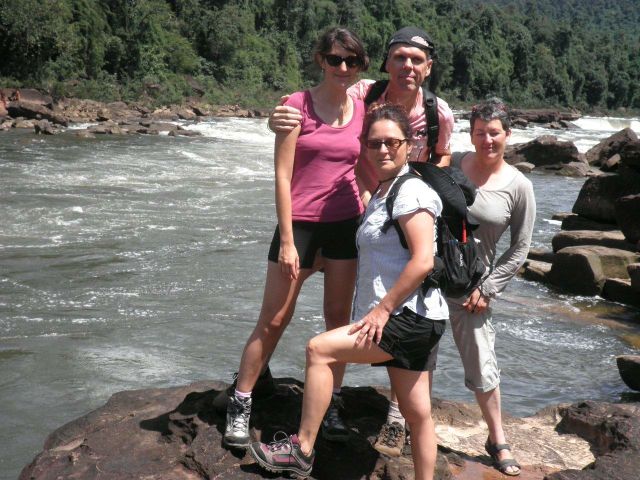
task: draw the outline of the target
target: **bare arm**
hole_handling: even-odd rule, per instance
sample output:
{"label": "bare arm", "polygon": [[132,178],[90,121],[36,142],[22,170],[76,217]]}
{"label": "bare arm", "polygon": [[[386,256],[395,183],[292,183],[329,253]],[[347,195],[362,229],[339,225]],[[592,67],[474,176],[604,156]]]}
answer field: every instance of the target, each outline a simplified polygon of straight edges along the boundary
{"label": "bare arm", "polygon": [[275,166],[275,198],[280,238],[280,248],[278,262],[284,275],[291,279],[296,279],[299,272],[299,258],[294,243],[292,225],[292,214],[291,183],[296,145],[299,134],[300,126],[287,133],[276,133],[274,158]]}
{"label": "bare arm", "polygon": [[[410,258],[393,286],[376,306],[372,309],[358,322],[351,327],[349,335],[359,331],[356,344],[365,339],[369,343],[375,340],[379,344],[383,329],[394,309],[418,287],[433,268],[434,260],[433,237],[434,239],[434,218],[429,212],[421,209],[398,218],[401,227],[406,239],[410,253]],[[399,242],[397,248],[402,248]]]}
{"label": "bare arm", "polygon": [[276,106],[270,116],[268,122],[268,128],[277,133],[286,133],[290,132],[300,125],[302,118],[302,116],[299,110],[291,106],[283,105],[288,99],[289,95],[281,97],[281,101],[280,105]]}

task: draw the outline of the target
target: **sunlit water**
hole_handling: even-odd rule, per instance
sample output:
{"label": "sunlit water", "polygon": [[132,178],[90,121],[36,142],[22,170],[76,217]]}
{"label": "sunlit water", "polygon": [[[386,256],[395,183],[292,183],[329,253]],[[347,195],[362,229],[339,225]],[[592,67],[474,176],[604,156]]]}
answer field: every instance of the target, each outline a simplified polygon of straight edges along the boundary
{"label": "sunlit water", "polygon": [[[40,449],[48,432],[102,404],[119,390],[178,385],[202,379],[229,379],[260,307],[268,246],[275,223],[272,171],[272,137],[262,120],[219,119],[189,126],[204,133],[200,138],[138,136],[83,139],[67,134],[39,138],[28,132],[0,133],[0,478],[13,479]],[[516,278],[495,306],[499,358],[502,369],[504,409],[512,415],[529,415],[549,404],[589,398],[615,401],[625,389],[615,368],[614,355],[635,352],[618,338],[624,330],[601,323],[600,317],[630,318],[637,313],[596,299],[583,299],[559,295],[540,285]],[[322,276],[316,275],[304,288],[292,323],[271,362],[275,375],[303,378],[305,341],[323,328],[321,309]],[[570,210],[584,180],[532,173],[538,206],[533,245],[548,247],[560,223],[550,219],[553,213]],[[435,396],[473,401],[463,384],[461,365],[449,334],[442,342],[434,390]],[[574,140],[581,152],[626,125],[638,130],[638,120],[585,118],[578,122],[583,130],[561,132],[562,138]],[[345,381],[346,385],[387,384],[386,371],[365,366],[350,366]],[[457,124],[453,145],[456,151],[470,148],[465,120]],[[527,141],[548,131],[538,128],[514,131],[514,142]]]}

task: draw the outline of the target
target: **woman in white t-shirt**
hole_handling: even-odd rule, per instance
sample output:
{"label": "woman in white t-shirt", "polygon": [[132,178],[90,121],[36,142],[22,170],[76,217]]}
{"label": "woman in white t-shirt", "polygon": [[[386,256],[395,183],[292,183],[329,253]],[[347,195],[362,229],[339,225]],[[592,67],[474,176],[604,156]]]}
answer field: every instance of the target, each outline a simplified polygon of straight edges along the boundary
{"label": "woman in white t-shirt", "polygon": [[443,334],[448,313],[447,302],[438,288],[422,292],[422,281],[433,268],[435,249],[434,222],[441,212],[442,204],[434,190],[416,177],[403,182],[394,203],[392,218],[398,222],[408,245],[408,249],[403,248],[395,228],[390,228],[383,232],[382,227],[389,218],[385,202],[387,194],[396,179],[408,171],[407,159],[411,149],[411,127],[404,109],[399,105],[386,104],[372,108],[366,116],[362,137],[369,161],[375,169],[380,183],[369,203],[357,235],[359,253],[357,282],[353,314],[354,324],[323,333],[313,338],[307,346],[307,365],[301,425],[297,434],[280,438],[270,444],[253,443],[248,450],[261,466],[271,471],[288,471],[304,476],[310,475],[315,454],[313,447],[324,414],[330,402],[333,382],[332,365],[339,363],[369,363],[386,366],[401,409],[412,431],[412,450],[416,480],[432,480],[434,473],[437,447],[434,425],[431,415],[429,366],[431,353]]}

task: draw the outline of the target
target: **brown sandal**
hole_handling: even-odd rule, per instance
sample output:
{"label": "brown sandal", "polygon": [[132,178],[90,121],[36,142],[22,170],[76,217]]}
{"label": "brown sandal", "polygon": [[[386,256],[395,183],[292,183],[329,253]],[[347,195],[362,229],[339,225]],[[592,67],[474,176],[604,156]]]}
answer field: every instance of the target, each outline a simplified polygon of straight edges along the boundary
{"label": "brown sandal", "polygon": [[[509,476],[518,476],[521,472],[521,467],[517,461],[513,458],[499,460],[498,452],[502,450],[511,450],[509,444],[492,444],[489,438],[488,438],[485,444],[485,449],[494,462],[495,468],[502,473]],[[516,467],[518,470],[514,472],[507,471],[509,467]]]}

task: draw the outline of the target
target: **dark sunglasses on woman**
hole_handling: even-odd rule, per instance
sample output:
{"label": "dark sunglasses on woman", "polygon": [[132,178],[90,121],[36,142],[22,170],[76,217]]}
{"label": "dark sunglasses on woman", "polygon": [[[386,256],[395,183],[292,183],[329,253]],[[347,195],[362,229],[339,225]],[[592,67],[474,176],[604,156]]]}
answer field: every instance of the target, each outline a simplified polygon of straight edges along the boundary
{"label": "dark sunglasses on woman", "polygon": [[339,67],[343,61],[348,68],[362,67],[362,61],[358,56],[354,56],[342,57],[337,55],[331,54],[326,54],[324,57],[326,61],[330,66],[335,67]]}

